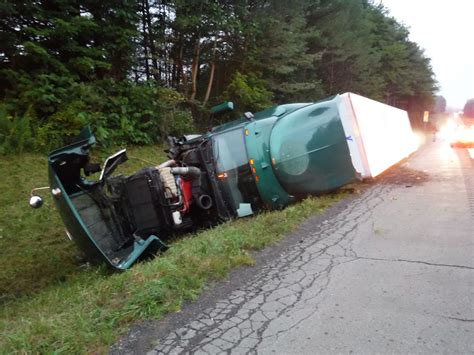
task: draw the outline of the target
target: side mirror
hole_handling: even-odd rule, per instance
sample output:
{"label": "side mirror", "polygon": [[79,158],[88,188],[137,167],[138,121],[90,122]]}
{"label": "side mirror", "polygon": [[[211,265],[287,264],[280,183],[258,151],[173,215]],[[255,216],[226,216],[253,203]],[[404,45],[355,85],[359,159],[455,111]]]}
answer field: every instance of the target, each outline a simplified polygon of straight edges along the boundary
{"label": "side mirror", "polygon": [[31,190],[29,204],[32,208],[40,208],[43,204],[43,200],[41,196],[35,195],[35,192],[39,190],[43,190],[50,189],[50,187],[48,186],[46,187],[35,188]]}
{"label": "side mirror", "polygon": [[29,203],[31,207],[37,209],[35,208],[40,208],[43,204],[43,200],[40,196],[34,195],[30,197]]}

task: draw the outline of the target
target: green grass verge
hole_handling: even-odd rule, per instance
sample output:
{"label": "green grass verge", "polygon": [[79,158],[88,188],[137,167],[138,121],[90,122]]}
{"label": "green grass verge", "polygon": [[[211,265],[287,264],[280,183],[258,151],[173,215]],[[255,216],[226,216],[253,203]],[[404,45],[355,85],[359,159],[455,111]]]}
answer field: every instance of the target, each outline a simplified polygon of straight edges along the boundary
{"label": "green grass verge", "polygon": [[[6,224],[2,221],[2,265],[7,265],[8,272],[2,271],[1,285],[11,297],[16,293],[30,295],[18,298],[6,297],[2,305],[0,316],[1,352],[65,353],[104,352],[134,321],[160,317],[167,312],[178,311],[185,300],[193,300],[198,296],[207,281],[223,278],[233,266],[253,265],[254,261],[249,252],[260,249],[279,240],[310,215],[322,211],[341,198],[342,194],[311,198],[283,210],[263,213],[253,218],[234,221],[194,235],[185,237],[172,244],[172,248],[161,256],[145,263],[138,264],[126,272],[109,275],[103,268],[79,269],[74,260],[74,248],[62,237],[62,224],[49,205],[37,216],[38,211],[30,211],[25,198],[35,179],[45,178],[43,171],[36,171],[32,176],[30,168],[41,161],[41,169],[45,171],[44,162],[34,154],[1,160],[2,168],[15,164],[15,173],[19,182],[27,174],[26,182],[15,184],[10,181],[8,188],[21,187],[2,199],[11,205],[16,200],[21,207],[1,205],[11,219],[17,219]],[[156,150],[149,148],[137,148],[129,154],[155,161]],[[8,284],[16,290],[12,294]]]}

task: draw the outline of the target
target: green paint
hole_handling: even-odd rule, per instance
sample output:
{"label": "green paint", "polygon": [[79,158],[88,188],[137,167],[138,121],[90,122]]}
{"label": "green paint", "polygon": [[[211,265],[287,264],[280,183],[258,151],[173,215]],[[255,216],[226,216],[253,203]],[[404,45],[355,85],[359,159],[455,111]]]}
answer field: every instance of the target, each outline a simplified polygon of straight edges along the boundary
{"label": "green paint", "polygon": [[[90,183],[80,176],[81,163],[74,164],[70,158],[73,156],[76,160],[85,159],[88,155],[89,149],[96,141],[89,128],[87,126],[81,133],[75,142],[65,147],[54,151],[48,156],[49,174],[49,178],[51,189],[58,188],[63,192],[57,197],[52,196],[55,203],[67,230],[75,243],[88,257],[88,259],[100,262],[105,262],[112,267],[123,270],[131,266],[138,258],[152,247],[157,246],[157,250],[166,250],[167,246],[156,236],[152,235],[142,241],[133,243],[133,246],[127,249],[128,253],[120,258],[116,258],[109,250],[103,250],[87,226],[70,197],[72,195],[79,195],[84,193],[76,187],[76,183],[86,187]],[[61,162],[67,160],[71,167],[66,170],[70,175],[66,178],[60,179],[57,173],[57,169],[61,166]],[[61,184],[62,179],[67,185]]]}
{"label": "green paint", "polygon": [[270,139],[270,153],[273,160],[275,174],[283,187],[289,193],[298,197],[303,197],[309,194],[320,194],[337,188],[355,179],[355,174],[337,106],[335,99],[309,105],[283,117],[276,122],[273,128]]}

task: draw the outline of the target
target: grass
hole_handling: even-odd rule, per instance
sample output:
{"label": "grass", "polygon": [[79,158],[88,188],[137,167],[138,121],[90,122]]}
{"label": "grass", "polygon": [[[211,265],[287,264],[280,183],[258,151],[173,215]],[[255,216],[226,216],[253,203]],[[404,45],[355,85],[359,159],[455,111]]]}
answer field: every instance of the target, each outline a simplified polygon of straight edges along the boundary
{"label": "grass", "polygon": [[[194,235],[181,238],[163,255],[150,261],[136,265],[126,272],[110,274],[103,267],[81,268],[75,259],[75,248],[64,236],[62,224],[52,205],[51,199],[47,197],[44,208],[32,211],[27,204],[29,191],[33,186],[46,185],[46,159],[34,154],[0,158],[1,171],[10,172],[1,182],[2,189],[0,211],[2,217],[0,231],[0,250],[2,261],[0,273],[0,286],[3,301],[0,312],[0,348],[2,352],[65,353],[104,352],[134,321],[153,318],[159,318],[168,312],[179,311],[183,301],[196,299],[206,282],[224,277],[232,267],[254,264],[254,260],[249,251],[260,249],[279,240],[310,215],[322,211],[341,198],[342,194],[330,195],[306,200],[283,210],[263,213],[253,218],[234,221]],[[153,146],[129,149],[129,155],[155,162],[164,160],[163,154]],[[127,168],[132,171],[145,163],[136,161]]]}

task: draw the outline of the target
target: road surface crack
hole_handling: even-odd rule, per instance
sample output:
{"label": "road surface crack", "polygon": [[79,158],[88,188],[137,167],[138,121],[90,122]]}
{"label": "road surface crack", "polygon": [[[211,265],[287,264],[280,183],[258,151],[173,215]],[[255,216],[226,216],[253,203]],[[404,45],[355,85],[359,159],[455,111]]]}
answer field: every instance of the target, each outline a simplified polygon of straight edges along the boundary
{"label": "road surface crack", "polygon": [[370,260],[374,261],[395,262],[401,262],[419,264],[438,267],[459,268],[463,269],[474,270],[474,267],[467,266],[463,265],[449,264],[438,263],[434,263],[423,261],[414,260],[402,259],[392,259],[380,258],[370,257],[358,256],[359,255],[355,256],[355,260]]}
{"label": "road surface crack", "polygon": [[466,319],[462,318],[450,317],[444,317],[446,318],[458,321],[465,322],[474,322],[474,319]]}

